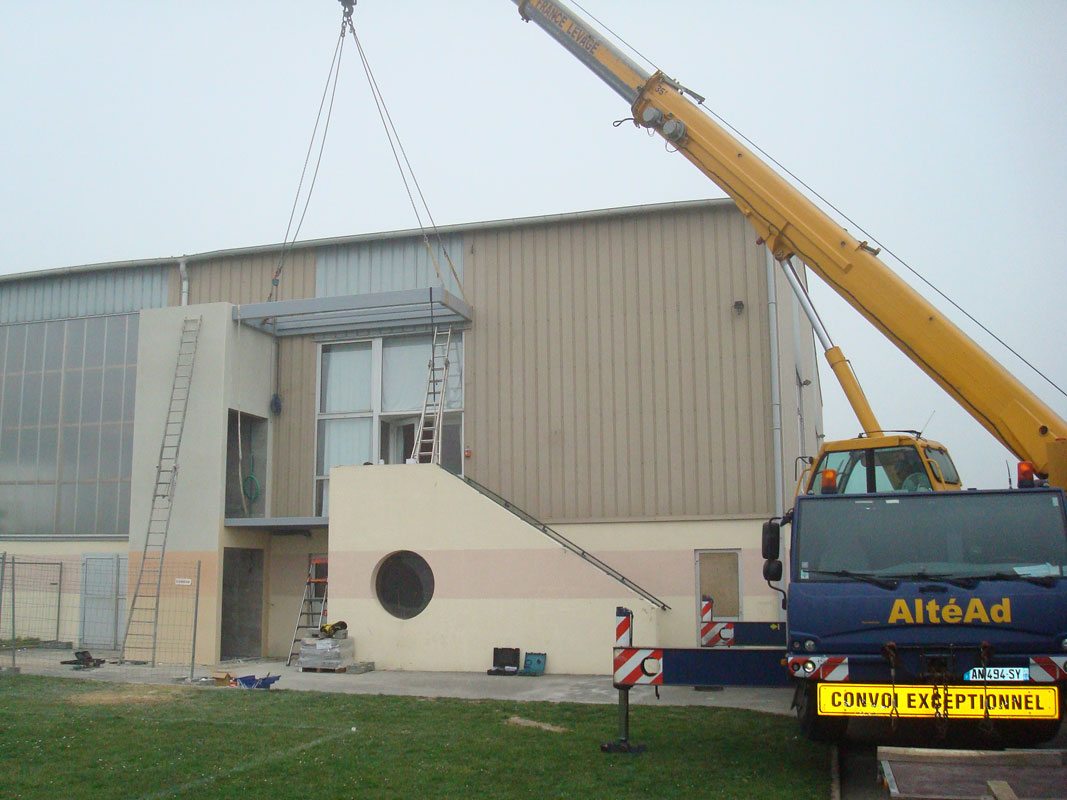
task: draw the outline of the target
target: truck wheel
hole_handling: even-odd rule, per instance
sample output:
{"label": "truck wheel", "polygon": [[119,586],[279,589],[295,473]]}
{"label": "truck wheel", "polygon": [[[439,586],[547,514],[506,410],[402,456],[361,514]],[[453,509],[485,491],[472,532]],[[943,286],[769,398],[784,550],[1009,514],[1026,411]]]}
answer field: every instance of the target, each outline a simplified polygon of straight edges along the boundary
{"label": "truck wheel", "polygon": [[798,723],[803,734],[812,741],[832,743],[838,741],[844,737],[847,727],[848,721],[847,717],[825,716],[819,714],[817,708],[816,685],[810,681],[803,681],[798,684],[794,700]]}

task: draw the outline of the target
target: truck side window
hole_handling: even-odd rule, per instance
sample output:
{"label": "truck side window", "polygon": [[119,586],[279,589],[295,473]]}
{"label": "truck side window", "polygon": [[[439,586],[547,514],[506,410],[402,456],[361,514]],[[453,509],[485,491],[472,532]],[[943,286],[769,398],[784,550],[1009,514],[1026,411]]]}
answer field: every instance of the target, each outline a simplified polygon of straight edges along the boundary
{"label": "truck side window", "polygon": [[928,491],[932,488],[925,466],[919,453],[914,447],[904,446],[900,447],[880,448],[873,451],[875,465],[883,470],[889,485],[888,491]]}
{"label": "truck side window", "polygon": [[841,451],[826,453],[815,468],[812,486],[812,493],[817,494],[822,494],[822,474],[825,470],[832,469],[837,473],[837,492],[851,494],[866,492],[866,455],[864,451]]}
{"label": "truck side window", "polygon": [[960,479],[957,471],[951,458],[946,450],[942,448],[926,447],[925,450],[926,457],[937,464],[946,483],[953,484],[959,483]]}

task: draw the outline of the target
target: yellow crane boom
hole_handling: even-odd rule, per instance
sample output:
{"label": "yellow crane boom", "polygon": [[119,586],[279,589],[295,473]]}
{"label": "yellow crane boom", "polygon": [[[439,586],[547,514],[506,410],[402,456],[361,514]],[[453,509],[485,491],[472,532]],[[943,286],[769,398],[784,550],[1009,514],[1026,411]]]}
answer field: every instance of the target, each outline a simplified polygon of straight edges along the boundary
{"label": "yellow crane boom", "polygon": [[540,26],[630,103],[636,124],[656,131],[729,195],[779,261],[795,255],[891,341],[1017,457],[1034,463],[1036,471],[1056,486],[1067,487],[1067,423],[939,311],[876,257],[877,250],[850,234],[715,121],[685,94],[704,100],[658,70],[653,75],[642,69],[560,0],[513,0],[523,18]]}

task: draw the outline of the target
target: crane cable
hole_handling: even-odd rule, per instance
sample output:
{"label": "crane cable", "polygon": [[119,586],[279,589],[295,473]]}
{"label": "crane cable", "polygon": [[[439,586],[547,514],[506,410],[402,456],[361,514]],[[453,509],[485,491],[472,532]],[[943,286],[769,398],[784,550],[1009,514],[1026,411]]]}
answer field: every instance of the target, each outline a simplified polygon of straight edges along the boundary
{"label": "crane cable", "polygon": [[340,0],[345,9],[343,26],[347,25],[359,53],[366,77],[403,183],[417,221],[424,242],[438,278],[444,288],[445,282],[441,268],[430,241],[411,187],[413,183],[434,235],[448,264],[451,274],[464,301],[468,301],[457,271],[439,232],[438,228],[401,141],[369,62],[352,22],[351,11],[355,0]]}
{"label": "crane cable", "polygon": [[[881,245],[882,250],[929,288],[963,315],[1034,372],[1060,394],[1067,398],[1067,392],[1008,343],[976,318],[888,247]],[[881,244],[879,240],[795,174],[705,104],[703,98],[689,90],[684,90],[696,99],[696,104],[706,113],[729,130],[795,182],[871,240]],[[575,0],[574,5],[593,20],[625,47],[659,72],[664,72],[658,65],[639,51]]]}
{"label": "crane cable", "polygon": [[[294,245],[307,213],[323,154],[334,102],[340,70],[339,66],[346,30],[343,22],[333,56],[304,163],[283,241],[278,264],[271,281],[271,287],[267,301],[273,301],[278,290],[280,277],[287,257]],[[329,101],[316,161],[302,211],[294,231],[293,224],[320,125],[328,95]]]}

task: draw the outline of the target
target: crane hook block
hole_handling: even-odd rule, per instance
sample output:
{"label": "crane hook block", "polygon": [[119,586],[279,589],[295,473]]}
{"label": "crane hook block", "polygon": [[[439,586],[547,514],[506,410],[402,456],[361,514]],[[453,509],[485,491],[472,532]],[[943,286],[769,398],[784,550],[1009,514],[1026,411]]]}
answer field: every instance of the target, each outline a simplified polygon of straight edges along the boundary
{"label": "crane hook block", "polygon": [[339,0],[339,1],[343,7],[343,11],[345,19],[351,18],[353,11],[354,7],[356,4],[357,0]]}

